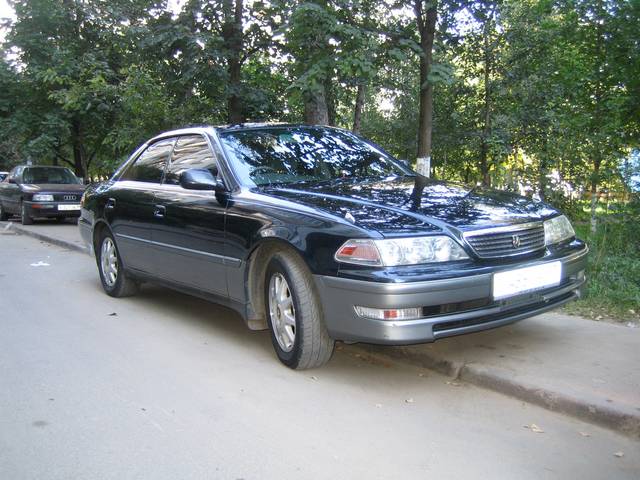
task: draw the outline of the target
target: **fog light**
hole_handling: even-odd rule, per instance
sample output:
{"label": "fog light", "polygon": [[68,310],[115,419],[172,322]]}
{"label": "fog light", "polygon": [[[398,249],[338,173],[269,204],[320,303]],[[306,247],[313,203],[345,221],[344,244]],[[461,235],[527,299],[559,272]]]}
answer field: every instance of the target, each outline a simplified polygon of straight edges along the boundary
{"label": "fog light", "polygon": [[417,319],[422,317],[422,308],[385,309],[380,309],[358,306],[354,306],[355,310],[358,316],[363,317],[380,320],[410,320]]}

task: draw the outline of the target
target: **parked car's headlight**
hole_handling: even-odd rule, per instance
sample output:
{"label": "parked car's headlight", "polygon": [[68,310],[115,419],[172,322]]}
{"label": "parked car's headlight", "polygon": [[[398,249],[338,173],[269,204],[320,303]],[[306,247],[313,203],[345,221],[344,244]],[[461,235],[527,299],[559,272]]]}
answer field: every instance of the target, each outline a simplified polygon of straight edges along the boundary
{"label": "parked car's headlight", "polygon": [[379,240],[365,239],[357,239],[349,240],[342,245],[335,254],[335,259],[340,262],[363,265],[380,266],[392,266],[409,265],[460,260],[469,258],[462,248],[448,236],[428,236],[426,237],[417,237]]}
{"label": "parked car's headlight", "polygon": [[54,199],[53,195],[49,194],[34,194],[32,198],[33,201],[41,201],[45,202],[49,201],[53,201]]}
{"label": "parked car's headlight", "polygon": [[544,222],[545,245],[551,245],[575,237],[575,232],[569,220],[563,215],[552,218]]}

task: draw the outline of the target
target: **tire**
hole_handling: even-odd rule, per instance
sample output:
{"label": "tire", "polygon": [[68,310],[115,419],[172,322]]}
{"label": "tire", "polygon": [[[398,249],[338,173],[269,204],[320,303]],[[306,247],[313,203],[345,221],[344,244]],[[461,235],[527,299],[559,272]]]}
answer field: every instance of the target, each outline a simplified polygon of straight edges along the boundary
{"label": "tire", "polygon": [[276,251],[267,267],[264,286],[265,296],[265,307],[274,348],[279,359],[283,364],[292,369],[306,369],[319,367],[329,361],[333,353],[335,341],[329,337],[324,323],[322,309],[309,271],[303,260],[296,255],[285,251]]}
{"label": "tire", "polygon": [[24,225],[32,225],[33,223],[33,219],[28,215],[26,206],[23,202],[21,205],[21,224]]}
{"label": "tire", "polygon": [[2,205],[1,201],[0,203],[0,221],[4,221],[8,220],[9,216],[8,214]]}
{"label": "tire", "polygon": [[139,286],[138,282],[128,276],[123,268],[118,250],[112,235],[108,232],[104,232],[100,237],[96,251],[96,259],[99,273],[103,289],[110,296],[117,298],[131,296],[138,292]]}

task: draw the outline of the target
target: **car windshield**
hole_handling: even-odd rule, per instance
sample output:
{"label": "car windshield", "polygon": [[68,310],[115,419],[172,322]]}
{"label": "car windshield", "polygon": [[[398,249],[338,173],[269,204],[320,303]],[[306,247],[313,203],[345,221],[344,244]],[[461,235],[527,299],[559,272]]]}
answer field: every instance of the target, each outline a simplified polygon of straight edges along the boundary
{"label": "car windshield", "polygon": [[284,184],[329,181],[335,179],[381,178],[414,175],[408,168],[403,166],[379,148],[362,140],[356,135],[346,131],[317,127],[301,127],[275,127],[225,132],[221,135],[221,140],[227,151],[237,160],[236,164],[240,175],[259,185]]}
{"label": "car windshield", "polygon": [[27,184],[78,184],[79,180],[71,171],[65,168],[45,167],[37,167],[33,168],[26,168],[23,173],[23,182]]}

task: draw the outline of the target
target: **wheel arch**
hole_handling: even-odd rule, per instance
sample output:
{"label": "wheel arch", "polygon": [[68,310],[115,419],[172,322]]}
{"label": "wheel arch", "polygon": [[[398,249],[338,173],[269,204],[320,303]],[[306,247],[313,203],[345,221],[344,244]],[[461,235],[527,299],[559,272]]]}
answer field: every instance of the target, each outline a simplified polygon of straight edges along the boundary
{"label": "wheel arch", "polygon": [[294,244],[279,236],[262,237],[252,248],[247,258],[247,264],[244,275],[245,279],[246,310],[245,319],[249,328],[253,330],[263,330],[268,328],[264,294],[264,284],[266,272],[269,263],[274,254],[279,251],[286,251],[300,258],[305,265],[309,268],[303,254]]}
{"label": "wheel arch", "polygon": [[99,247],[98,243],[100,236],[105,229],[110,233],[113,238],[115,243],[115,236],[109,225],[106,221],[102,220],[97,220],[94,225],[92,230],[92,242],[94,250],[97,252]]}

